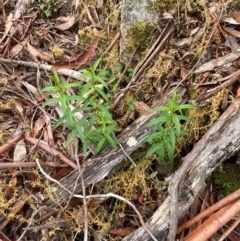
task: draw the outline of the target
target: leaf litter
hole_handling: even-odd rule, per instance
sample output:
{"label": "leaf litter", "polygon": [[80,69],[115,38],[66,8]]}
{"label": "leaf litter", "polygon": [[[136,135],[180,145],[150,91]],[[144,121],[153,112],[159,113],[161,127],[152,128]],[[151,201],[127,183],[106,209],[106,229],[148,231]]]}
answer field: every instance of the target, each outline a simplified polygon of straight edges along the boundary
{"label": "leaf litter", "polygon": [[[36,158],[44,165],[48,174],[58,180],[67,175],[80,164],[85,169],[81,142],[76,138],[68,148],[64,144],[69,133],[63,126],[53,129],[53,123],[60,118],[55,106],[43,108],[42,104],[49,96],[42,95],[39,90],[50,84],[49,78],[53,69],[57,70],[62,81],[75,82],[80,76],[79,70],[85,68],[103,55],[103,60],[100,67],[110,73],[107,80],[109,89],[113,89],[124,68],[130,69],[138,66],[143,66],[137,80],[112,110],[113,117],[118,122],[119,128],[116,132],[116,137],[135,120],[145,114],[152,102],[158,103],[159,96],[164,95],[164,86],[177,85],[183,78],[187,84],[189,100],[199,107],[204,101],[203,107],[190,111],[189,115],[194,121],[183,126],[190,135],[179,140],[175,156],[177,166],[181,159],[214,123],[227,106],[239,96],[238,70],[239,66],[239,16],[240,6],[233,1],[226,6],[220,1],[198,1],[194,3],[188,1],[182,6],[180,1],[176,1],[179,5],[179,16],[176,12],[176,6],[166,6],[153,9],[158,20],[152,33],[149,49],[138,53],[129,65],[122,61],[119,53],[121,13],[121,1],[72,1],[73,9],[68,2],[36,1],[29,3],[25,1],[17,1],[15,8],[9,0],[2,8],[3,14],[0,41],[0,74],[2,80],[0,84],[0,137],[1,172],[0,177],[1,186],[0,195],[0,236],[6,236],[5,240],[19,240],[23,237],[27,240],[39,240],[50,236],[55,240],[83,240],[85,223],[89,226],[89,240],[120,240],[131,233],[140,225],[133,210],[123,203],[112,198],[105,200],[92,199],[87,201],[87,213],[81,200],[70,199],[64,208],[61,203],[61,197],[56,198],[49,196],[49,190],[53,189],[51,182],[44,177],[37,167]],[[130,162],[125,161],[103,180],[94,182],[91,187],[86,187],[86,195],[112,192],[120,195],[134,203],[146,222],[166,198],[166,185],[165,178],[172,173],[173,167],[159,163],[156,156],[146,158],[147,146],[143,145],[131,154],[131,158],[137,163],[137,167],[132,167]],[[113,103],[128,85],[131,78],[130,72],[126,71],[115,92],[110,94]],[[172,31],[161,37],[166,24],[165,11],[170,11],[176,25]],[[148,54],[154,51],[157,47],[154,43],[160,35],[160,40],[166,36],[166,41],[162,42],[161,52],[153,56]],[[61,206],[60,210],[54,210],[44,205],[44,200],[49,198]],[[128,102],[131,98],[135,100],[133,106],[141,106],[144,110],[139,112]],[[136,146],[137,140],[133,137],[127,143],[132,146]],[[44,15],[43,9],[51,10],[51,16]],[[19,167],[11,167],[13,162],[18,162]],[[150,55],[150,60],[146,66],[144,60],[148,60]],[[239,164],[239,155],[235,161]],[[28,163],[34,165],[29,168]],[[221,17],[220,9],[223,9]]]}

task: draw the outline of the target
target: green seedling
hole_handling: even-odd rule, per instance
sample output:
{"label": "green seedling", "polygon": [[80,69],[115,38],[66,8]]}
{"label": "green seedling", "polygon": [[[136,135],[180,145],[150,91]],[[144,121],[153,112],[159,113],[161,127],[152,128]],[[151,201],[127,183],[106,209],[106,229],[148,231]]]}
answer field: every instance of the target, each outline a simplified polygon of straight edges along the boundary
{"label": "green seedling", "polygon": [[[67,146],[77,135],[82,140],[83,152],[86,153],[90,147],[94,146],[94,150],[97,154],[106,144],[110,144],[113,148],[117,148],[117,142],[112,133],[117,130],[117,123],[112,118],[112,114],[108,111],[108,107],[110,104],[110,91],[104,79],[108,72],[104,70],[98,71],[97,69],[101,61],[101,57],[92,65],[91,63],[88,69],[80,70],[85,79],[88,78],[88,83],[81,80],[74,83],[61,83],[61,82],[57,73],[54,69],[53,74],[50,78],[53,82],[53,86],[49,86],[43,89],[42,92],[51,92],[53,97],[45,102],[44,105],[60,104],[64,115],[55,123],[54,128],[56,128],[61,125],[65,126],[70,130],[70,134],[66,142]],[[76,95],[68,95],[67,93],[69,88],[73,88],[79,93]],[[81,118],[76,118],[76,114],[81,113]],[[75,108],[72,105],[74,102]]]}
{"label": "green seedling", "polygon": [[157,154],[159,161],[164,161],[166,156],[167,156],[170,163],[173,164],[174,160],[174,153],[177,139],[182,135],[188,135],[188,132],[181,130],[181,121],[191,121],[191,119],[184,115],[183,111],[190,108],[194,108],[194,106],[189,104],[178,104],[178,95],[174,91],[172,98],[167,100],[167,105],[159,107],[153,109],[153,111],[162,112],[162,115],[150,121],[146,126],[149,127],[153,125],[157,127],[157,131],[149,136],[144,140],[151,145],[146,155],[148,157],[154,155],[152,154]]}

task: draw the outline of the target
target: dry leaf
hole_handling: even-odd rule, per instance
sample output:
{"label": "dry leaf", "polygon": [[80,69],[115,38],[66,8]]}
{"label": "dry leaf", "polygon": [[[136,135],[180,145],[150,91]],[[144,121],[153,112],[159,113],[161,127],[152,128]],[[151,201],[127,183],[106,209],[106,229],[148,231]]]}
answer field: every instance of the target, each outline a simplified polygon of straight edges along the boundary
{"label": "dry leaf", "polygon": [[37,57],[44,61],[52,63],[54,63],[54,60],[49,56],[43,53],[32,46],[31,46],[29,42],[27,44],[27,49],[31,55],[34,55],[32,56]]}
{"label": "dry leaf", "polygon": [[0,41],[0,44],[2,42],[10,30],[12,26],[13,22],[12,23],[13,18],[13,14],[11,12],[8,17],[6,22],[4,34]]}
{"label": "dry leaf", "polygon": [[27,153],[27,152],[24,140],[20,140],[22,141],[19,141],[15,147],[14,151],[13,160],[14,162],[18,162],[23,160],[26,157]]}
{"label": "dry leaf", "polygon": [[232,14],[234,18],[237,23],[240,23],[240,12],[233,12]]}
{"label": "dry leaf", "polygon": [[225,31],[233,36],[238,37],[236,38],[240,38],[240,32],[236,30],[233,30],[235,29],[228,27],[223,27],[225,26],[222,27],[224,30]]}
{"label": "dry leaf", "polygon": [[53,49],[52,47],[52,52],[55,58],[57,59],[61,59],[64,54],[64,49],[59,46],[58,44],[54,44]]}
{"label": "dry leaf", "polygon": [[38,93],[38,89],[34,86],[25,81],[21,81],[21,82],[29,91],[30,92],[34,95],[36,95]]}
{"label": "dry leaf", "polygon": [[75,16],[73,16],[75,15],[71,16],[71,18],[66,22],[65,23],[53,26],[55,28],[62,30],[66,30],[72,27],[75,21]]}
{"label": "dry leaf", "polygon": [[146,114],[146,113],[149,109],[148,105],[147,105],[143,102],[138,102],[136,101],[133,103],[135,107],[137,112],[142,116],[142,115]]}
{"label": "dry leaf", "polygon": [[138,195],[138,202],[142,204],[143,204],[144,199],[144,195],[142,193]]}
{"label": "dry leaf", "polygon": [[134,229],[131,227],[126,227],[124,228],[118,228],[110,230],[109,233],[114,234],[121,237],[124,237],[128,235],[133,232]]}
{"label": "dry leaf", "polygon": [[237,97],[240,97],[240,88],[238,88],[237,93]]}
{"label": "dry leaf", "polygon": [[97,0],[97,8],[101,8],[102,7],[104,3],[103,4],[103,0]]}
{"label": "dry leaf", "polygon": [[92,219],[93,218],[90,212],[87,212],[87,219],[86,221],[84,210],[80,210],[79,212],[74,215],[74,216],[76,220],[79,225],[82,225],[87,221],[88,224]]}
{"label": "dry leaf", "polygon": [[10,56],[14,56],[19,54],[22,50],[26,44],[28,40],[27,37],[25,40],[20,43],[19,43],[13,47],[10,51]]}
{"label": "dry leaf", "polygon": [[39,118],[35,123],[33,130],[32,137],[35,138],[43,128],[45,124],[45,119],[43,118]]}
{"label": "dry leaf", "polygon": [[78,67],[84,68],[88,61],[94,60],[96,57],[96,50],[99,40],[100,39],[96,39],[79,57],[75,60],[73,60],[68,63],[55,65],[54,68],[58,70],[61,69],[73,69],[80,68]]}
{"label": "dry leaf", "polygon": [[223,21],[224,22],[235,25],[240,25],[240,23],[239,23],[233,18],[232,18],[226,17],[228,18],[224,18]]}
{"label": "dry leaf", "polygon": [[19,113],[23,116],[23,112],[24,112],[21,102],[15,101],[14,100],[14,104]]}
{"label": "dry leaf", "polygon": [[225,64],[230,63],[240,57],[240,51],[236,51],[229,53],[222,57],[220,57],[217,59],[212,60],[208,62],[207,62],[198,68],[194,73],[200,73],[208,71],[214,70],[215,67],[219,67]]}

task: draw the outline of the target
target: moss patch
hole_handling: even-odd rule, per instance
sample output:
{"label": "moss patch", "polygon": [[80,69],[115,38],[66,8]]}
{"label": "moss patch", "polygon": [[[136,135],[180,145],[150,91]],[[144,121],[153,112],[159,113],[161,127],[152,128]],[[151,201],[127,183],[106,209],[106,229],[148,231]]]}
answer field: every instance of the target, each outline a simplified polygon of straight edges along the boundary
{"label": "moss patch", "polygon": [[219,191],[225,196],[237,190],[240,186],[240,166],[235,165],[237,164],[231,164],[227,163],[222,166],[222,167],[215,171],[213,175],[215,184],[219,187],[220,190]]}
{"label": "moss patch", "polygon": [[132,25],[129,29],[128,32],[129,35],[131,40],[129,42],[128,47],[129,51],[134,51],[137,47],[138,49],[138,51],[141,52],[145,51],[150,45],[151,41],[151,37],[154,29],[154,26],[150,24],[145,21],[141,21],[137,23]]}

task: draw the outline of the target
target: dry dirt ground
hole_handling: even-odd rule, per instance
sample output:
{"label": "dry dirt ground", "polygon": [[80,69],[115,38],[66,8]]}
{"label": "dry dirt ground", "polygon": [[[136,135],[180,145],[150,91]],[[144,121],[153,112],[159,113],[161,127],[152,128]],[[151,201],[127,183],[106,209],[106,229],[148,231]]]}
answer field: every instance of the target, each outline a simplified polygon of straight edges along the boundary
{"label": "dry dirt ground", "polygon": [[[130,41],[128,45],[129,63],[120,55],[122,0],[75,0],[71,1],[59,0],[18,1],[2,0],[0,6],[0,164],[0,240],[122,240],[143,225],[135,210],[127,204],[127,200],[131,202],[139,212],[143,222],[147,222],[164,201],[167,196],[168,176],[179,168],[181,161],[227,109],[232,104],[240,97],[239,71],[240,23],[240,1],[183,1],[177,0],[161,1],[155,0],[148,8],[155,17],[155,22],[150,25],[143,22],[131,26],[128,31]],[[57,85],[50,76],[57,70],[60,83],[76,83],[80,78],[85,84],[89,77],[79,72],[95,63],[102,57],[96,71],[96,75],[103,75],[102,79],[105,85],[102,92],[106,98],[95,98],[95,105],[104,105],[117,125],[114,130],[113,139],[124,140],[124,136],[133,131],[143,134],[143,126],[140,121],[148,109],[159,104],[169,90],[181,86],[186,90],[184,101],[196,106],[185,113],[193,122],[182,122],[182,128],[190,134],[180,137],[177,142],[174,157],[174,163],[170,164],[166,155],[165,160],[160,162],[157,155],[145,157],[150,145],[143,142],[125,153],[123,144],[116,152],[111,146],[94,155],[95,147],[90,145],[87,153],[83,151],[86,140],[71,135],[71,130],[63,123],[56,128],[54,126],[64,112],[64,108],[57,103],[44,106],[45,101],[55,98],[56,94],[49,91],[41,92],[44,87]],[[185,222],[226,196],[240,188],[240,157],[237,151],[208,177],[202,189],[180,222]],[[240,223],[236,216],[220,229],[215,231],[211,240],[219,240],[233,222]],[[224,240],[240,240],[240,230],[237,224]],[[202,222],[178,234],[178,240],[194,240],[184,238]],[[66,92],[69,96],[78,95],[82,86],[74,86]],[[159,45],[157,41],[160,35],[164,40],[155,55],[151,55],[151,49],[156,50]],[[95,164],[103,159],[107,160],[103,169]],[[87,195],[107,195],[101,198],[86,198]],[[134,146],[135,137],[129,139],[128,146]],[[125,199],[121,200],[106,194],[113,193]],[[170,14],[173,25],[169,25],[166,13]],[[83,198],[73,197],[73,193],[83,195]],[[57,186],[60,190],[70,189],[64,193],[55,190]],[[86,122],[94,113],[89,111]],[[111,164],[113,155],[118,161]],[[79,175],[71,174],[75,168]],[[77,102],[71,102],[74,109]],[[72,140],[66,145],[67,138]],[[117,155],[120,149],[122,156]],[[89,92],[89,100],[93,94]],[[132,59],[132,52],[136,52]],[[165,237],[156,237],[160,240]]]}

